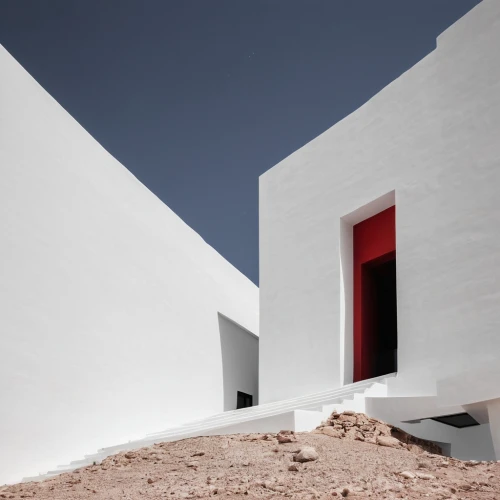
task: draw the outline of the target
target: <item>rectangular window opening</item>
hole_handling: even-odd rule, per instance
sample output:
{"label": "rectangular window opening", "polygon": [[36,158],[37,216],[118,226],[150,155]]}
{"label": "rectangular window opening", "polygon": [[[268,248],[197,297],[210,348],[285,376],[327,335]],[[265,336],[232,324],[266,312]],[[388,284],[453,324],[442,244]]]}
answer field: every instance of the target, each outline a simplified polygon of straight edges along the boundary
{"label": "rectangular window opening", "polygon": [[237,409],[240,409],[249,407],[253,406],[253,399],[252,395],[247,394],[240,391],[237,391]]}
{"label": "rectangular window opening", "polygon": [[431,418],[432,420],[457,428],[463,428],[480,425],[469,413],[462,413]]}

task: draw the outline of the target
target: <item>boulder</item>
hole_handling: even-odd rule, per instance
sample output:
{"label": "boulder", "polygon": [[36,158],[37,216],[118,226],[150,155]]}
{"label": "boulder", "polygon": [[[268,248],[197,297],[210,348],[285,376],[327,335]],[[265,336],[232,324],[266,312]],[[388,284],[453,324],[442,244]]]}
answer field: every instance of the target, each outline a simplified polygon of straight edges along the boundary
{"label": "boulder", "polygon": [[318,453],[316,452],[315,448],[307,446],[301,449],[292,459],[296,462],[304,463],[302,462],[316,461],[319,457]]}
{"label": "boulder", "polygon": [[334,427],[324,427],[321,429],[321,433],[331,437],[338,438],[339,438],[343,437],[344,433],[342,430],[333,428]]}

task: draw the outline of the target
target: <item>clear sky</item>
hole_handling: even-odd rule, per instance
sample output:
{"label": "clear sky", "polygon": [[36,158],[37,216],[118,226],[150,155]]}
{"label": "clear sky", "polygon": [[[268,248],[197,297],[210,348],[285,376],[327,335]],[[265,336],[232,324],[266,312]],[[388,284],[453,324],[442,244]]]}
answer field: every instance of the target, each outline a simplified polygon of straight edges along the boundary
{"label": "clear sky", "polygon": [[117,159],[237,268],[258,284],[258,176],[357,108],[435,48],[436,37],[480,0],[0,0],[0,41],[25,69]]}

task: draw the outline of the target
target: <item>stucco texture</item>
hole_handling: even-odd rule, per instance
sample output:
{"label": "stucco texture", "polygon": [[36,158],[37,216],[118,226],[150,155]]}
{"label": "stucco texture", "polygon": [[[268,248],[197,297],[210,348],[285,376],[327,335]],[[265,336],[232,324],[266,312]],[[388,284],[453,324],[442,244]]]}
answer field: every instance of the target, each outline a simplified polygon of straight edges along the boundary
{"label": "stucco texture", "polygon": [[0,277],[0,355],[0,483],[19,479],[26,475],[34,475],[93,451],[190,419],[223,411],[223,379],[218,312],[258,335],[258,288],[233,267],[121,165],[57,104],[1,46],[0,49]]}
{"label": "stucco texture", "polygon": [[[342,218],[389,192],[395,191],[396,222],[398,329],[398,378],[393,390],[402,394],[425,392],[440,379],[457,376],[466,384],[467,374],[480,367],[498,365],[500,310],[500,236],[498,229],[500,222],[500,66],[497,61],[500,44],[500,2],[485,0],[438,38],[436,49],[360,108],[260,177],[260,296],[261,300],[260,373],[261,403],[321,390],[343,384],[342,366],[352,366],[352,361],[342,359],[340,327],[341,313],[340,239]],[[498,377],[485,382],[497,385]],[[287,356],[275,355],[284,348]]]}

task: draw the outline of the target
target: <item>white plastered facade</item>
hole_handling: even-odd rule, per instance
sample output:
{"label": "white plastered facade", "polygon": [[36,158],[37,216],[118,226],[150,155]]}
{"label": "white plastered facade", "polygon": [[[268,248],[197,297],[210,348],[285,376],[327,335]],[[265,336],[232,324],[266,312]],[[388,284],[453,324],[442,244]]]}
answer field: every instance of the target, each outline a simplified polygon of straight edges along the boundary
{"label": "white plastered facade", "polygon": [[[500,140],[500,2],[486,0],[440,36],[434,51],[354,113],[266,173],[260,178],[260,341],[257,288],[228,263],[87,134],[0,46],[0,255],[1,259],[0,374],[0,483],[40,472],[89,452],[177,424],[234,408],[237,389],[254,395],[254,402],[265,403],[335,389],[352,382],[352,225],[396,203],[398,319],[398,377],[388,379],[388,398],[366,398],[366,412],[387,420],[397,413],[406,429],[418,436],[450,444],[454,457],[483,459],[500,458],[500,371],[499,367],[500,281]],[[431,417],[437,408],[468,411],[482,425],[458,431],[430,420],[410,424],[407,420]],[[225,427],[225,432],[265,431],[297,424],[289,411],[253,419]],[[299,410],[305,431],[316,417],[311,412]],[[217,427],[203,432],[220,433]]]}
{"label": "white plastered facade", "polygon": [[[352,225],[395,203],[396,219],[398,327],[398,376],[389,382],[389,396],[436,396],[443,406],[484,405],[475,412],[477,416],[489,406],[492,416],[499,412],[490,400],[500,397],[500,232],[500,61],[500,1],[485,0],[440,36],[435,50],[370,100],[366,104],[260,177],[260,399],[262,403],[342,386],[352,377]],[[274,355],[285,349],[286,356]]]}
{"label": "white plastered facade", "polygon": [[[19,64],[0,46],[0,337],[0,483],[20,480],[23,476],[34,475],[105,446],[189,420],[223,411],[224,400],[220,314],[258,336],[258,289],[202,239],[105,150],[39,86]],[[255,366],[233,375],[253,377],[257,370],[255,353]],[[246,385],[257,386],[253,378]],[[254,349],[259,340],[252,336]]]}

